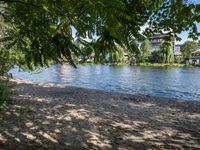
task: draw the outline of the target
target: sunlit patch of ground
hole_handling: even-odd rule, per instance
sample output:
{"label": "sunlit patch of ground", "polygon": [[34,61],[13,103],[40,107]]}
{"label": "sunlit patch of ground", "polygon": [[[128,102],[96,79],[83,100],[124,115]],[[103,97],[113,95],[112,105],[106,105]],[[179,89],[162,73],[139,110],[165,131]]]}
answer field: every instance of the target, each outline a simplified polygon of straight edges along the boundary
{"label": "sunlit patch of ground", "polygon": [[84,89],[72,87],[66,87],[59,85],[25,83],[20,80],[16,85],[16,92],[13,94],[12,99],[7,109],[0,113],[0,149],[78,149],[116,149],[120,150],[145,149],[200,149],[200,102],[178,101],[160,98],[141,96],[143,95],[134,95],[111,93],[94,90]]}

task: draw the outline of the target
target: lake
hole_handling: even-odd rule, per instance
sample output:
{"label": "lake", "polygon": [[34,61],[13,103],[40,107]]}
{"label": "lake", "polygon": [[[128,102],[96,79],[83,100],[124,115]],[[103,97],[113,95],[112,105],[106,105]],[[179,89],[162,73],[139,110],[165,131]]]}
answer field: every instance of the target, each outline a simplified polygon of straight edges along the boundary
{"label": "lake", "polygon": [[32,72],[30,73],[21,71],[16,67],[9,72],[12,73],[14,77],[19,79],[37,82],[48,83],[55,83],[64,84],[70,86],[75,86],[102,90],[109,91],[126,93],[137,94],[143,94],[153,96],[157,96],[189,100],[200,100],[200,68],[174,68],[142,67],[127,66],[121,67],[114,66],[96,65],[78,65],[76,69],[68,65],[53,65],[49,68],[45,68],[40,72]]}

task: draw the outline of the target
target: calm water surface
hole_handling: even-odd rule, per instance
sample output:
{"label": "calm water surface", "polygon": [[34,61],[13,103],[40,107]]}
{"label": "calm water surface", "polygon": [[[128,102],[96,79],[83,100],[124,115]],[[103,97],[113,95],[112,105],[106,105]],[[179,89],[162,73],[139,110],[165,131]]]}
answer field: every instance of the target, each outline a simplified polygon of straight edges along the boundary
{"label": "calm water surface", "polygon": [[57,83],[66,85],[83,87],[103,90],[108,91],[120,92],[127,93],[136,93],[154,96],[158,96],[190,100],[200,100],[200,68],[166,68],[144,67],[134,67],[130,66],[122,67],[118,67],[98,65],[79,65],[77,69],[75,69],[68,65],[53,65],[49,68],[45,68],[39,73],[35,72],[29,73],[20,71],[18,68],[15,68],[10,71],[15,78],[37,82],[50,83]]}

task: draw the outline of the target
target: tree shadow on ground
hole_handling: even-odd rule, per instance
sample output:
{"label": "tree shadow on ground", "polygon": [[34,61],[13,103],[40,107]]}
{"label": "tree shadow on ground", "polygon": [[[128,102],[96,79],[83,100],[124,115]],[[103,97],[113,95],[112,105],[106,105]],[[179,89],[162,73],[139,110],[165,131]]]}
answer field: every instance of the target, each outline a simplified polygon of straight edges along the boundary
{"label": "tree shadow on ground", "polygon": [[7,110],[0,113],[0,149],[78,149],[120,149],[118,150],[134,149],[199,149],[200,145],[200,103],[196,102],[174,101],[170,100],[139,95],[133,95],[114,93],[103,92],[95,90],[84,89],[73,87],[68,87],[19,83],[15,86],[18,91],[14,94]]}

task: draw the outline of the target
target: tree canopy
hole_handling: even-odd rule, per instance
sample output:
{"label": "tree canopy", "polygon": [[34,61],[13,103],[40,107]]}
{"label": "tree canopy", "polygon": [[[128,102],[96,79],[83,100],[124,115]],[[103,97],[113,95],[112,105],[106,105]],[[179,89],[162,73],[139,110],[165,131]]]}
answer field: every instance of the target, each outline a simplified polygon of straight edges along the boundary
{"label": "tree canopy", "polygon": [[164,41],[161,46],[161,50],[163,55],[162,57],[163,63],[173,63],[174,61],[174,55],[172,43],[171,39],[168,39]]}
{"label": "tree canopy", "polygon": [[189,58],[191,55],[193,51],[197,50],[198,46],[198,44],[196,42],[192,41],[186,41],[181,47],[181,51],[184,58]]}
{"label": "tree canopy", "polygon": [[[0,0],[0,8],[1,30],[3,30],[0,41],[5,43],[5,49],[11,49],[20,54],[20,59],[16,59],[15,63],[26,65],[30,68],[34,66],[41,66],[48,65],[49,59],[59,63],[66,62],[73,64],[73,55],[79,55],[81,52],[79,48],[74,42],[76,37],[79,37],[82,44],[90,49],[100,56],[104,55],[108,51],[116,51],[118,46],[123,47],[131,51],[138,51],[136,41],[141,39],[145,36],[156,33],[161,33],[166,32],[178,38],[177,35],[183,31],[189,31],[189,37],[196,39],[199,35],[195,22],[200,22],[200,5],[187,3],[187,0],[114,0],[110,1],[106,0]],[[147,26],[145,31],[141,32],[143,26]]]}
{"label": "tree canopy", "polygon": [[151,49],[150,45],[150,41],[147,39],[146,38],[142,44],[141,43],[140,49],[141,53],[140,51],[139,62],[140,62],[144,63],[148,61],[148,58],[150,54],[150,49]]}

